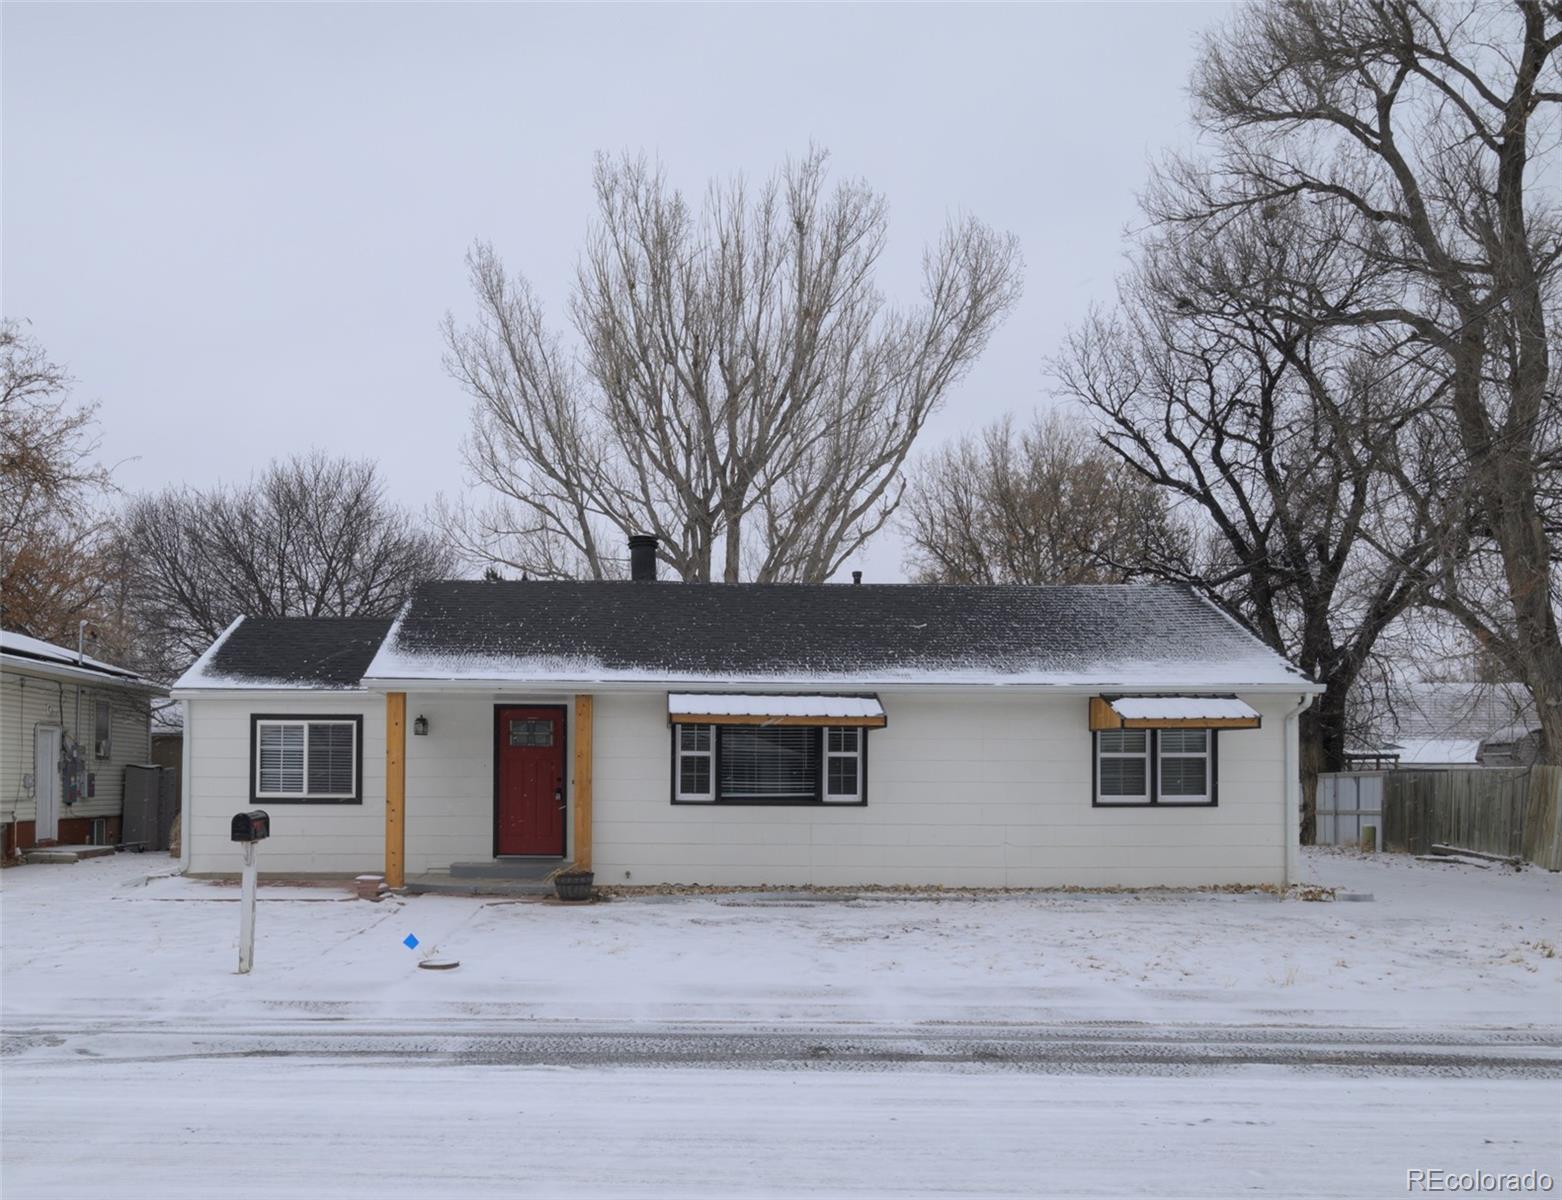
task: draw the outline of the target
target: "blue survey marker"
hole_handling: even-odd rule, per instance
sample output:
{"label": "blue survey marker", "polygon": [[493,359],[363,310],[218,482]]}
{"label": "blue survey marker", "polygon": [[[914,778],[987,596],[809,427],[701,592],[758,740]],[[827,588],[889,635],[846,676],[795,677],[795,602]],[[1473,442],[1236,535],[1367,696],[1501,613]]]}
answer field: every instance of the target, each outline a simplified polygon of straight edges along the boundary
{"label": "blue survey marker", "polygon": [[415,949],[419,943],[419,939],[414,935],[409,933],[402,943],[409,949]]}

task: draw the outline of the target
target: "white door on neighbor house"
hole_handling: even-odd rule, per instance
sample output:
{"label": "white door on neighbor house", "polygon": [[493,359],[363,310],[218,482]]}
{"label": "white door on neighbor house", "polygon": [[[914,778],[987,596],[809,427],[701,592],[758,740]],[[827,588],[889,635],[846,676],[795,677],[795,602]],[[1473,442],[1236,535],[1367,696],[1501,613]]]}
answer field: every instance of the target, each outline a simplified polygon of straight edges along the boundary
{"label": "white door on neighbor house", "polygon": [[61,773],[60,764],[62,729],[57,727],[38,727],[35,732],[34,790],[36,802],[34,842],[40,842],[57,839],[61,789]]}

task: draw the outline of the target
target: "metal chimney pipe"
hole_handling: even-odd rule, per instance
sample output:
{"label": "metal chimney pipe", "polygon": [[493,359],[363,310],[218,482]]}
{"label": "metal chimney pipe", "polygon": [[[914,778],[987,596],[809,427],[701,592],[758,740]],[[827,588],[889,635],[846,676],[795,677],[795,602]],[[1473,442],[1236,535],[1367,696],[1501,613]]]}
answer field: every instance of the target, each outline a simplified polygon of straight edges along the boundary
{"label": "metal chimney pipe", "polygon": [[627,539],[630,554],[631,580],[639,582],[654,582],[657,578],[657,563],[656,558],[660,540],[655,535],[632,535]]}

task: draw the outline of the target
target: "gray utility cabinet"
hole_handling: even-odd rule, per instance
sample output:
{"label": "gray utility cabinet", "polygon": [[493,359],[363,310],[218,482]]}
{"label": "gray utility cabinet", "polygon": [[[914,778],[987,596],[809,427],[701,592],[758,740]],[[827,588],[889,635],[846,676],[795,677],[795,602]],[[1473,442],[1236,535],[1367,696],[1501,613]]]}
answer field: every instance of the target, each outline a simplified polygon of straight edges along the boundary
{"label": "gray utility cabinet", "polygon": [[173,769],[150,764],[126,765],[120,843],[145,849],[166,850],[170,844],[172,823],[178,810],[177,773]]}

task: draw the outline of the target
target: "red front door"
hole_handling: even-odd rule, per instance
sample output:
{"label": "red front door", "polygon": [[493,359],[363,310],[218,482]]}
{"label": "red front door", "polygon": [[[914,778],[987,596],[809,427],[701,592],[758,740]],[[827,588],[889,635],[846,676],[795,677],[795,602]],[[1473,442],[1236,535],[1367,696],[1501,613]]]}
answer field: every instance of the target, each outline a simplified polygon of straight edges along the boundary
{"label": "red front door", "polygon": [[565,709],[555,707],[504,707],[497,709],[496,855],[563,856],[565,849],[564,749]]}

